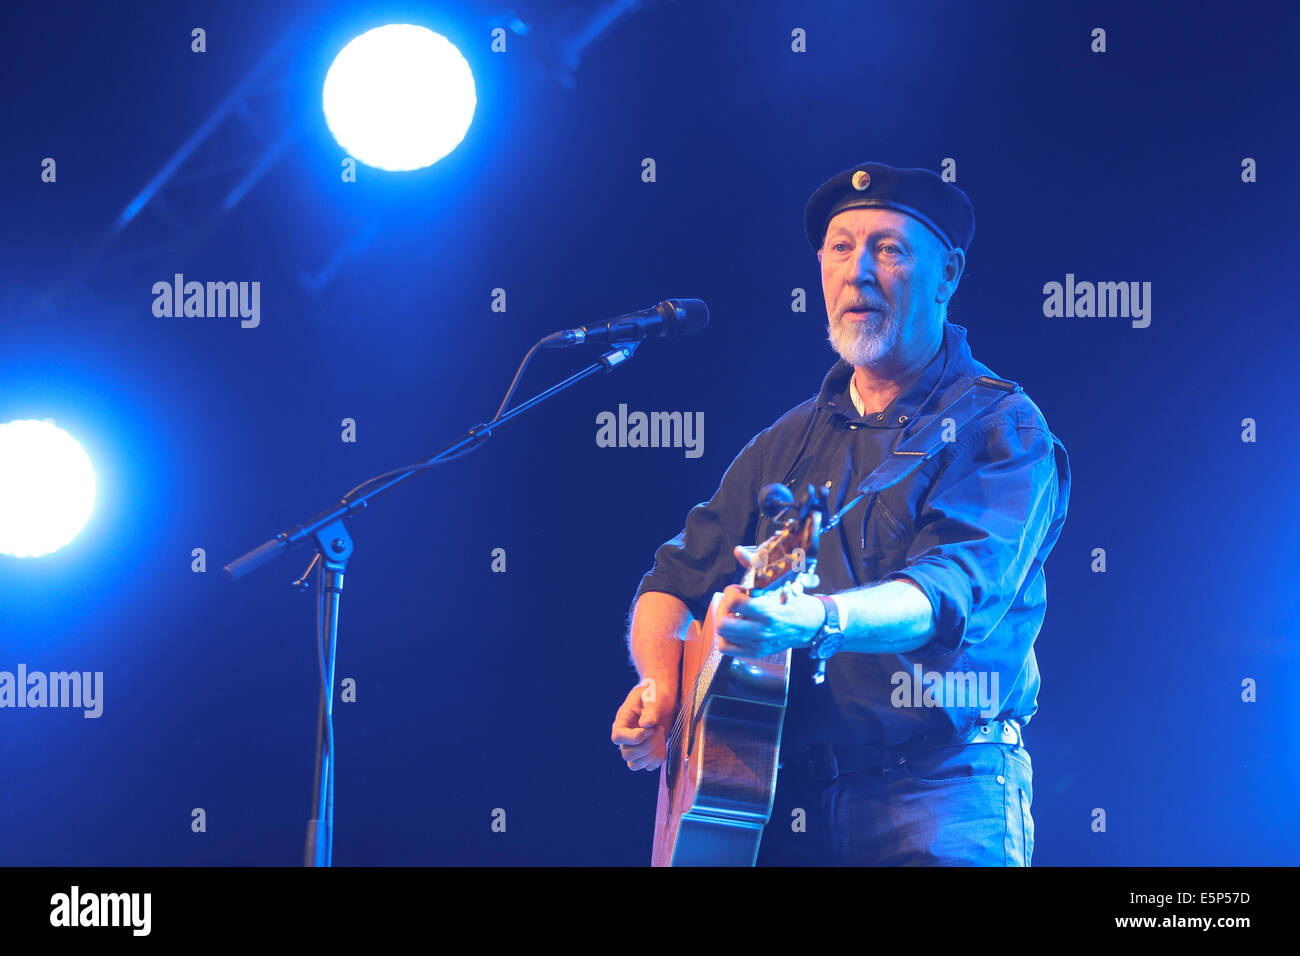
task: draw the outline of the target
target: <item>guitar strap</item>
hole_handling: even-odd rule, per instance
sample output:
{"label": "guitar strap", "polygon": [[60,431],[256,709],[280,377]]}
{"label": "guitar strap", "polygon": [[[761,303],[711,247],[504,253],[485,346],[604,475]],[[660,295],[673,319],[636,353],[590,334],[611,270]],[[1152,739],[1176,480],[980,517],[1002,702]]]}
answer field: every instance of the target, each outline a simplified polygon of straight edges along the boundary
{"label": "guitar strap", "polygon": [[860,495],[874,495],[900,482],[946,446],[953,443],[958,435],[1008,395],[1022,390],[1018,383],[982,375],[976,378],[942,410],[928,417],[921,416],[913,424],[914,432],[901,436],[898,443],[881,464],[857,487]]}
{"label": "guitar strap", "polygon": [[1022,390],[1018,383],[982,375],[977,377],[942,410],[928,417],[920,416],[904,432],[882,463],[859,484],[856,495],[823,525],[823,533],[835,527],[845,515],[861,501],[893,486],[907,477],[946,446],[1007,395]]}

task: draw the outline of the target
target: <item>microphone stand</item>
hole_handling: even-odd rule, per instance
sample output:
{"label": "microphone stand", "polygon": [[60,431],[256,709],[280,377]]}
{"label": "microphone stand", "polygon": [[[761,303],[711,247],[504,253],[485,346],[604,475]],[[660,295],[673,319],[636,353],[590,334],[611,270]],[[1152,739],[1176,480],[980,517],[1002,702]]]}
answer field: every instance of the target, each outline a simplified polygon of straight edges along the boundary
{"label": "microphone stand", "polygon": [[[292,585],[302,592],[310,588],[310,573],[317,568],[318,594],[316,622],[318,662],[321,676],[313,799],[313,816],[308,822],[304,859],[305,866],[332,866],[335,769],[332,710],[340,601],[347,564],[354,546],[343,521],[367,506],[368,502],[416,473],[464,455],[485,443],[495,428],[601,370],[610,371],[634,356],[639,340],[614,345],[589,366],[507,411],[502,410],[489,422],[473,426],[462,437],[421,463],[374,477],[344,496],[339,504],[287,530],[226,565],[224,570],[233,582],[309,540],[317,550],[306,570]],[[507,403],[528,361],[538,345],[525,358],[506,397]],[[355,493],[375,482],[383,482],[359,497]]]}

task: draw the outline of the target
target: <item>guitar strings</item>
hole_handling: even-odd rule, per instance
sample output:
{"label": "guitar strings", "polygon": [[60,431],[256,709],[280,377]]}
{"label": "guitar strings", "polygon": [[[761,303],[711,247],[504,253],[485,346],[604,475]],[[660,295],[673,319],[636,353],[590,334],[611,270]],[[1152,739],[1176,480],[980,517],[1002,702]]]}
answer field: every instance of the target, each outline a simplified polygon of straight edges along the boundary
{"label": "guitar strings", "polygon": [[[687,708],[683,697],[668,737],[666,753],[666,766],[674,766],[681,749],[684,729],[697,720],[699,709],[716,673],[722,657],[715,634],[708,656],[696,676],[691,688],[691,706]],[[826,510],[836,512],[818,531],[818,536],[834,528],[853,507],[867,495],[861,493],[846,504],[844,503],[852,468],[851,453],[844,473],[839,483],[839,493],[834,505]],[[771,554],[783,540],[793,536],[788,526],[756,548],[754,560],[742,580],[741,586],[753,591],[760,557],[764,568],[769,566]],[[824,496],[829,496],[832,482],[827,482],[823,489]],[[783,552],[781,561],[791,553]]]}

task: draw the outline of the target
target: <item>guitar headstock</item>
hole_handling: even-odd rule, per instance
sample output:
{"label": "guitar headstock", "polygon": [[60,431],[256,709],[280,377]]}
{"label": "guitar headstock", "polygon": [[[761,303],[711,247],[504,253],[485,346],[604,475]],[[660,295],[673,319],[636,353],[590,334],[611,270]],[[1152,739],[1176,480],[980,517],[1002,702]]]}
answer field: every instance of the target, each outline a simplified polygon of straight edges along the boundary
{"label": "guitar headstock", "polygon": [[830,511],[829,497],[830,483],[822,487],[806,486],[798,498],[783,484],[766,485],[760,492],[759,503],[763,511],[777,523],[778,531],[758,545],[752,563],[740,584],[753,595],[784,588],[797,593],[820,583],[816,573],[817,549],[823,523]]}

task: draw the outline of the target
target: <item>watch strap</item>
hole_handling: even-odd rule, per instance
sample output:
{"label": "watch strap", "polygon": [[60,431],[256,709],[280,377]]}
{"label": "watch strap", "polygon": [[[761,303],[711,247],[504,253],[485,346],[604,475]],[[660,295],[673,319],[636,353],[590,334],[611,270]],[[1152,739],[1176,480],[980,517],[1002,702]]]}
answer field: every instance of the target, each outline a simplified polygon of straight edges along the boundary
{"label": "watch strap", "polygon": [[814,637],[809,647],[812,657],[823,660],[833,655],[842,645],[846,639],[843,631],[837,602],[830,595],[814,595],[823,603],[826,616],[822,627]]}

